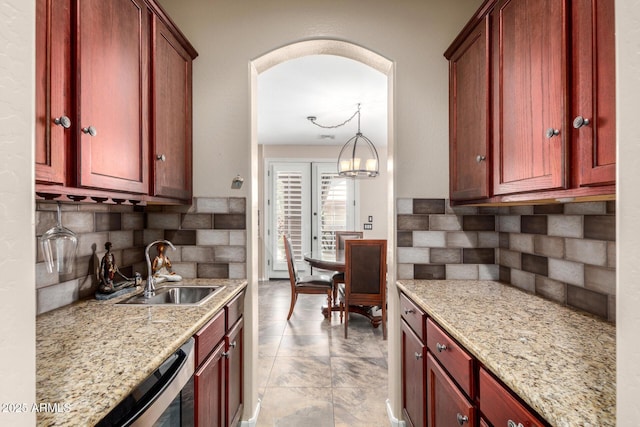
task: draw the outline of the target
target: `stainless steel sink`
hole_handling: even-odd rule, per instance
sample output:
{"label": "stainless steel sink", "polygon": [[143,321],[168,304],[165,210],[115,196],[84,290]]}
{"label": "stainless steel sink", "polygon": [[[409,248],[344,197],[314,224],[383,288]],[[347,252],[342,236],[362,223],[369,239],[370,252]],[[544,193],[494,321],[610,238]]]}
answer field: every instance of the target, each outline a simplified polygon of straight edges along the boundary
{"label": "stainless steel sink", "polygon": [[131,297],[118,303],[119,304],[161,305],[201,305],[211,298],[224,288],[224,286],[169,286],[157,288],[154,296],[146,297],[142,294]]}

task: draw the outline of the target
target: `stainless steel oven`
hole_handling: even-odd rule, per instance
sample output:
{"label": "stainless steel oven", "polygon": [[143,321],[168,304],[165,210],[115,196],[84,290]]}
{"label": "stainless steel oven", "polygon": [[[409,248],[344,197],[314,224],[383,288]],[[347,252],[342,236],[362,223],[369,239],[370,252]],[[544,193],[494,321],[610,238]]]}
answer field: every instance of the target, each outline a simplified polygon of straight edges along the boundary
{"label": "stainless steel oven", "polygon": [[194,385],[193,376],[195,367],[194,340],[192,338],[166,360],[160,367],[137,387],[97,425],[101,427],[112,426],[176,427],[181,426],[192,426],[194,422]]}

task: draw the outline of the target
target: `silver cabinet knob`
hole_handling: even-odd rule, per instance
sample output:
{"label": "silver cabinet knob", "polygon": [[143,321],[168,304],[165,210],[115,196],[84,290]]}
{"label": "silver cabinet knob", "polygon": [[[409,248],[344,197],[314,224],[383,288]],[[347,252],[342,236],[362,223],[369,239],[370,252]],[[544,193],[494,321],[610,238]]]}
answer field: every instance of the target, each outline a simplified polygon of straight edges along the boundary
{"label": "silver cabinet knob", "polygon": [[421,353],[415,352],[414,355],[416,359],[416,360],[420,360],[423,356]]}
{"label": "silver cabinet knob", "polygon": [[96,128],[92,126],[87,126],[89,127],[84,127],[80,130],[84,133],[89,135],[93,137],[97,135],[97,130]]}
{"label": "silver cabinet knob", "polygon": [[447,350],[447,346],[445,344],[437,343],[436,346],[436,348],[439,353]]}
{"label": "silver cabinet knob", "polygon": [[156,160],[162,161],[162,162],[166,161],[166,155],[164,154],[157,154],[156,156]]}
{"label": "silver cabinet knob", "polygon": [[479,163],[486,160],[486,156],[482,155],[477,155],[476,160],[477,163]]}
{"label": "silver cabinet knob", "polygon": [[578,129],[584,126],[586,126],[590,124],[590,120],[585,118],[584,117],[579,115],[573,120],[573,127],[576,129]]}
{"label": "silver cabinet knob", "polygon": [[548,128],[545,132],[545,136],[547,139],[551,139],[551,138],[560,134],[560,130],[552,128]]}
{"label": "silver cabinet knob", "polygon": [[66,116],[60,116],[62,117],[55,118],[54,121],[55,124],[61,126],[66,129],[70,128],[71,124],[71,120]]}
{"label": "silver cabinet knob", "polygon": [[509,419],[507,425],[507,427],[524,427],[522,423],[518,423],[516,424],[513,420]]}
{"label": "silver cabinet knob", "polygon": [[457,413],[457,421],[458,425],[462,426],[463,425],[469,421],[469,417],[468,416]]}
{"label": "silver cabinet knob", "polygon": [[235,348],[237,344],[237,343],[238,342],[234,341],[230,343],[229,346],[231,348]]}

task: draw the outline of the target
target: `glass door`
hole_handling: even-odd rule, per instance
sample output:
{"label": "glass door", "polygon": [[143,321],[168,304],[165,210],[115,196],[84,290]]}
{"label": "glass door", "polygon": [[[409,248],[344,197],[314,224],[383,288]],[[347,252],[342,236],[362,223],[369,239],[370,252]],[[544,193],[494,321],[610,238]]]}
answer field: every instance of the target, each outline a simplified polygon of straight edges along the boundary
{"label": "glass door", "polygon": [[299,272],[309,272],[309,265],[303,261],[303,254],[312,251],[335,251],[335,231],[353,229],[355,222],[355,180],[338,177],[335,162],[270,162],[268,168],[269,196],[267,200],[267,230],[265,242],[265,255],[268,277],[273,279],[288,278],[288,272],[282,235],[286,234],[290,238],[294,255]]}
{"label": "glass door", "polygon": [[335,163],[312,163],[315,193],[314,194],[312,208],[313,212],[312,225],[312,250],[333,253],[336,247],[335,240],[335,231],[353,230],[355,223],[355,180],[338,176]]}

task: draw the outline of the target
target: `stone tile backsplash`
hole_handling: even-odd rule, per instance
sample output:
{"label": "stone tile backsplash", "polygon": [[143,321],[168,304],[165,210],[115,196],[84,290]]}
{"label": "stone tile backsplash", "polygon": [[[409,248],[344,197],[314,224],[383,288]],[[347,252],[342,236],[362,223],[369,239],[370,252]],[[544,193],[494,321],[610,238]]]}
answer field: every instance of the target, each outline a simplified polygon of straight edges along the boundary
{"label": "stone tile backsplash", "polygon": [[447,199],[397,199],[397,270],[399,279],[482,279],[499,280],[556,302],[586,311],[615,323],[615,202],[611,201],[503,207],[450,207]]}
{"label": "stone tile backsplash", "polygon": [[[43,313],[93,295],[97,287],[96,269],[105,253],[104,245],[108,241],[112,242],[112,250],[120,271],[129,278],[139,271],[143,277],[147,275],[143,249],[151,242],[164,239],[169,240],[176,246],[176,251],[168,251],[174,270],[185,278],[246,278],[246,202],[245,198],[195,198],[192,206],[157,206],[135,207],[131,205],[115,205],[79,203],[62,203],[62,224],[78,234],[78,251],[73,272],[68,275],[47,272],[38,243],[36,267],[37,314]],[[42,202],[36,204],[36,239],[57,223],[56,202]],[[155,250],[151,249],[151,257],[155,256]]]}

